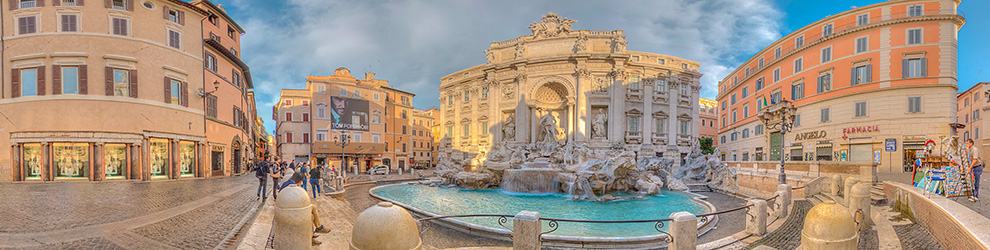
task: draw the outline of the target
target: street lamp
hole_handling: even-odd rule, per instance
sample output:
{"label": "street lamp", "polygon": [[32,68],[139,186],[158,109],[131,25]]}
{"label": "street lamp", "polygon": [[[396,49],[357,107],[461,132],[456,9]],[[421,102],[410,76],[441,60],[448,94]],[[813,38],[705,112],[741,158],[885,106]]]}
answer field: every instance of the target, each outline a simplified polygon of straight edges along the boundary
{"label": "street lamp", "polygon": [[214,90],[207,92],[206,93],[204,88],[199,88],[199,93],[198,93],[201,97],[205,97],[209,94],[211,94],[215,92],[219,89],[220,83],[216,80],[215,79],[214,86]]}
{"label": "street lamp", "polygon": [[[334,145],[341,147],[341,154],[342,162],[341,171],[341,176],[348,166],[347,162],[347,158],[346,158],[344,153],[345,147],[350,144],[350,135],[341,131],[340,135],[334,137]],[[358,175],[356,167],[355,169],[355,176]]]}
{"label": "street lamp", "polygon": [[759,111],[758,115],[763,122],[767,131],[774,129],[778,129],[781,135],[780,159],[781,161],[780,165],[779,182],[781,184],[786,184],[786,177],[784,168],[785,160],[786,160],[784,152],[785,138],[785,134],[793,128],[794,124],[796,109],[791,102],[783,98],[778,102],[773,104]]}

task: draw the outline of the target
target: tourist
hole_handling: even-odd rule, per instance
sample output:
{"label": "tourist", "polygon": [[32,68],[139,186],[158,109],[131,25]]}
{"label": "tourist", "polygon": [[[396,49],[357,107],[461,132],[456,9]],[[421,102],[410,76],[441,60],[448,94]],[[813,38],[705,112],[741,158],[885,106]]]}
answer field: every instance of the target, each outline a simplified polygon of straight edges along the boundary
{"label": "tourist", "polygon": [[967,157],[968,166],[971,170],[972,176],[972,188],[971,195],[968,201],[974,202],[979,202],[978,195],[980,187],[979,185],[982,173],[983,172],[984,162],[980,156],[979,149],[974,145],[974,141],[971,139],[967,139],[966,143]]}
{"label": "tourist", "polygon": [[296,164],[295,160],[292,160],[290,164],[289,162],[288,168],[289,166],[289,169],[295,170],[296,168]]}
{"label": "tourist", "polygon": [[308,179],[307,176],[309,169],[308,164],[307,162],[303,162],[298,165],[298,172],[303,174],[303,179],[301,183],[296,182],[305,190],[308,190],[306,184]]}
{"label": "tourist", "polygon": [[321,172],[323,171],[321,167],[313,166],[309,173],[310,178],[309,181],[312,187],[311,188],[313,194],[313,198],[315,198],[318,193],[322,194],[322,189],[320,184]]}
{"label": "tourist", "polygon": [[271,168],[269,176],[272,178],[273,182],[273,199],[277,199],[277,187],[279,186],[279,182],[281,177],[284,172],[284,167],[281,166],[277,164],[271,164]]}
{"label": "tourist", "polygon": [[253,171],[255,171],[256,176],[259,180],[259,185],[258,189],[257,198],[262,200],[262,201],[266,200],[267,196],[267,184],[266,182],[269,175],[269,166],[267,160],[267,155],[265,161],[259,162],[261,163],[255,165]]}
{"label": "tourist", "polygon": [[[324,227],[321,223],[319,218],[319,214],[315,205],[314,206],[310,206],[312,215],[312,220],[314,229],[314,233],[321,233],[325,234],[330,232],[330,228]],[[278,192],[287,187],[294,186],[298,187],[298,183],[303,182],[304,175],[300,172],[296,172],[284,183],[278,188]],[[323,243],[317,240],[315,234],[312,240],[312,245],[319,245]]]}

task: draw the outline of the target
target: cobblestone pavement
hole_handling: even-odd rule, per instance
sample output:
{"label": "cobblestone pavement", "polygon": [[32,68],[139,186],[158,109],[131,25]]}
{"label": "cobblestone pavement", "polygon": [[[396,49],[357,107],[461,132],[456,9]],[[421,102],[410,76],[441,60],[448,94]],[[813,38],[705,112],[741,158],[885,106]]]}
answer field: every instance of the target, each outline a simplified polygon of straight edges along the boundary
{"label": "cobblestone pavement", "polygon": [[923,227],[915,223],[905,225],[894,225],[893,227],[900,240],[903,249],[923,249],[930,250],[943,249],[935,239]]}
{"label": "cobblestone pavement", "polygon": [[793,209],[791,209],[792,214],[791,214],[780,228],[751,244],[743,249],[753,249],[759,246],[763,245],[778,249],[796,249],[800,244],[801,233],[805,216],[812,206],[810,202],[801,200],[793,201]]}
{"label": "cobblestone pavement", "polygon": [[0,195],[5,198],[0,207],[0,249],[202,249],[216,247],[257,204],[256,196],[257,179],[251,174],[242,176],[206,179],[170,180],[145,182],[133,181],[35,183],[0,184]]}

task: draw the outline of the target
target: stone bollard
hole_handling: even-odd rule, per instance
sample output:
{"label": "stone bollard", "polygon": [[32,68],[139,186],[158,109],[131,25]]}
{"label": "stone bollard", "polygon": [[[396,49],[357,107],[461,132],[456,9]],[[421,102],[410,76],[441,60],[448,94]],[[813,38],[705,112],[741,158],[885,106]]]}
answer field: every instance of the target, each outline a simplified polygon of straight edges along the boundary
{"label": "stone bollard", "polygon": [[804,222],[803,229],[801,233],[801,250],[853,250],[857,249],[859,234],[849,210],[831,200],[826,200],[810,209],[805,217]]}
{"label": "stone bollard", "polygon": [[778,197],[775,201],[777,207],[775,207],[776,211],[777,218],[783,218],[787,216],[789,205],[792,200],[792,188],[790,184],[779,184],[777,190],[778,190],[776,194]]}
{"label": "stone bollard", "polygon": [[290,186],[279,192],[279,197],[275,202],[275,215],[273,228],[274,232],[274,248],[279,249],[311,249],[313,230],[313,225],[310,198],[306,191],[300,187],[292,187]]}
{"label": "stone bollard", "polygon": [[396,206],[390,202],[380,202],[375,206],[370,207],[359,214],[355,221],[353,228],[350,249],[355,250],[376,250],[380,249],[401,250],[418,250],[422,248],[422,241],[419,234],[420,233],[415,220],[403,207]]}
{"label": "stone bollard", "polygon": [[521,211],[513,218],[513,238],[512,236],[513,249],[520,250],[537,250],[542,249],[540,235],[542,232],[542,225],[540,222],[541,215],[539,212],[531,211]]}
{"label": "stone bollard", "polygon": [[831,187],[831,194],[836,197],[839,197],[842,183],[841,177],[837,174],[834,174],[832,178]]}
{"label": "stone bollard", "polygon": [[767,204],[765,200],[761,199],[751,199],[746,202],[747,206],[751,206],[747,212],[746,221],[746,232],[752,235],[761,236],[766,233],[767,223]]}
{"label": "stone bollard", "polygon": [[670,250],[696,250],[696,243],[698,236],[697,220],[696,216],[688,212],[676,212],[669,217],[674,220],[672,222],[668,229],[672,240],[667,249]]}
{"label": "stone bollard", "polygon": [[856,179],[852,177],[847,177],[844,183],[843,190],[843,200],[846,206],[849,206],[850,202],[850,196],[853,185],[857,184],[859,181]]}
{"label": "stone bollard", "polygon": [[[853,186],[850,195],[849,209],[852,214],[853,218],[860,222],[858,230],[863,231],[867,230],[872,226],[871,213],[870,183],[862,182]],[[857,216],[856,212],[857,210],[861,210],[862,214]]]}

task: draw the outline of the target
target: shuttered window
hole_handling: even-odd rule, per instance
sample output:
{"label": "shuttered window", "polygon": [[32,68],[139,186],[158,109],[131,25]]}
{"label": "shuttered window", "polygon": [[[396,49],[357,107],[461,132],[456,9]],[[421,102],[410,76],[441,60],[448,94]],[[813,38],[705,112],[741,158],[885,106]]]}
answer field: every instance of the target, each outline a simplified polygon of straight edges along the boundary
{"label": "shuttered window", "polygon": [[818,94],[824,93],[830,91],[832,86],[831,83],[831,78],[832,78],[830,73],[826,73],[822,75],[820,75],[817,79],[817,88]]}
{"label": "shuttered window", "polygon": [[181,49],[181,35],[178,31],[168,30],[168,45],[173,48],[180,49]]}
{"label": "shuttered window", "polygon": [[128,36],[129,34],[129,21],[128,19],[120,18],[112,18],[112,34],[117,35]]}
{"label": "shuttered window", "polygon": [[217,118],[217,96],[208,93],[207,98],[207,116],[211,118]]}
{"label": "shuttered window", "polygon": [[205,67],[205,68],[209,69],[215,72],[217,71],[217,67],[216,56],[210,53],[206,53],[205,60],[204,59]]}
{"label": "shuttered window", "polygon": [[830,108],[825,108],[821,109],[821,122],[826,122],[830,121]]}
{"label": "shuttered window", "polygon": [[170,103],[176,104],[180,104],[182,103],[181,86],[182,85],[180,81],[173,79],[169,79],[169,93]]}
{"label": "shuttered window", "polygon": [[858,102],[856,103],[855,104],[855,117],[863,117],[867,116],[867,103],[865,102]]}
{"label": "shuttered window", "polygon": [[113,80],[112,91],[113,89],[112,95],[117,96],[129,96],[130,91],[129,90],[130,85],[129,80],[129,74],[128,70],[114,69],[112,71]]}
{"label": "shuttered window", "polygon": [[912,58],[908,59],[902,59],[902,78],[908,78],[923,77],[927,76],[926,68],[927,66],[927,62],[926,58]]}
{"label": "shuttered window", "polygon": [[923,43],[922,28],[917,28],[919,29],[911,29],[907,30],[907,44],[911,45],[912,44],[919,44]]}
{"label": "shuttered window", "polygon": [[[53,69],[53,71],[58,73],[59,78],[54,80],[54,73],[53,76],[53,86],[61,86],[60,92],[63,94],[78,94],[79,92],[80,81],[79,80],[79,67],[75,66],[58,66],[59,69]],[[61,83],[55,82],[56,81],[61,81]]]}
{"label": "shuttered window", "polygon": [[60,24],[61,32],[77,32],[78,30],[78,16],[76,15],[60,15]]}
{"label": "shuttered window", "polygon": [[860,37],[862,38],[857,38],[855,42],[856,49],[856,53],[859,53],[864,52],[868,50],[868,37]]}
{"label": "shuttered window", "polygon": [[20,69],[20,84],[21,88],[20,96],[31,96],[38,95],[38,84],[39,76],[37,68],[31,68],[27,69]]}
{"label": "shuttered window", "polygon": [[851,73],[851,85],[855,85],[872,82],[871,76],[872,66],[870,63],[865,65],[857,66],[852,68]]}
{"label": "shuttered window", "polygon": [[18,18],[18,34],[26,34],[37,33],[37,16],[29,16],[27,17],[22,17]]}
{"label": "shuttered window", "polygon": [[804,95],[804,89],[803,82],[799,83],[797,83],[792,85],[792,100],[798,100],[803,99]]}
{"label": "shuttered window", "polygon": [[[919,96],[915,97],[908,97],[908,112],[911,113],[920,113],[921,111],[921,98],[922,97]],[[979,113],[974,113],[974,115]]]}

